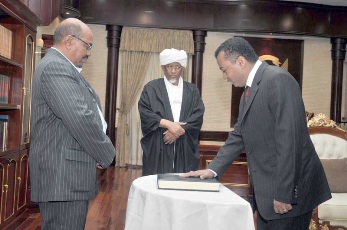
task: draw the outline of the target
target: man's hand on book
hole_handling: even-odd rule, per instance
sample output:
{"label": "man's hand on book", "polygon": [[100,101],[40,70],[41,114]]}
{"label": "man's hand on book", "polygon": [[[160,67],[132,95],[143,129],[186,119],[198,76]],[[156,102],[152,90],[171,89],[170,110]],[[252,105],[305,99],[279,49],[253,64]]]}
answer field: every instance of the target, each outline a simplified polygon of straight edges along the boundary
{"label": "man's hand on book", "polygon": [[201,179],[212,178],[214,177],[214,173],[210,170],[204,169],[206,170],[189,171],[191,172],[185,173],[181,173],[180,176],[183,177],[200,177]]}

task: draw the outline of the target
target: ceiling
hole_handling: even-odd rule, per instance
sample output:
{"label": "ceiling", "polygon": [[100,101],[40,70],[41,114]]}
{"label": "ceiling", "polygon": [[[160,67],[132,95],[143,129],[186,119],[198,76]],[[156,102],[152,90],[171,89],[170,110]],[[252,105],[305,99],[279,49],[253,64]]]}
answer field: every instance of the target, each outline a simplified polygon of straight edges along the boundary
{"label": "ceiling", "polygon": [[347,0],[280,0],[283,1],[300,2],[308,3],[319,4],[325,5],[338,6],[347,6]]}

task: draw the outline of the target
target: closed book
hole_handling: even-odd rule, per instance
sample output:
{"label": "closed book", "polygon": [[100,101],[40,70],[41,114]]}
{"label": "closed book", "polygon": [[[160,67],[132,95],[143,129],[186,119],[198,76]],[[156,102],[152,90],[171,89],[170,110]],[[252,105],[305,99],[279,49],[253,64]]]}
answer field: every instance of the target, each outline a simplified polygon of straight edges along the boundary
{"label": "closed book", "polygon": [[0,127],[1,129],[0,133],[1,133],[0,149],[6,149],[7,145],[8,133],[8,127],[9,115],[0,115]]}
{"label": "closed book", "polygon": [[0,150],[3,150],[4,148],[4,123],[6,122],[0,121]]}
{"label": "closed book", "polygon": [[201,179],[198,177],[180,177],[179,174],[158,174],[157,177],[157,181],[158,187],[159,189],[180,190],[201,191],[211,191],[216,192],[220,191],[220,183],[216,178],[206,179]]}

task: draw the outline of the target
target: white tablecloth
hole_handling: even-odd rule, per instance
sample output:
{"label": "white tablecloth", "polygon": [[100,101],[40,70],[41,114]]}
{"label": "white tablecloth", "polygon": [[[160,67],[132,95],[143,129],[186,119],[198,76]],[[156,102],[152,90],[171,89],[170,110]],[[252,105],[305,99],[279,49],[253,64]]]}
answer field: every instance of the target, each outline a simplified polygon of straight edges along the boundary
{"label": "white tablecloth", "polygon": [[129,193],[126,216],[125,230],[228,230],[232,229],[239,230],[254,230],[254,226],[252,210],[250,204],[224,186],[223,185],[220,192],[205,192],[191,191],[161,190],[157,188],[156,175],[147,176],[141,177],[133,181]]}

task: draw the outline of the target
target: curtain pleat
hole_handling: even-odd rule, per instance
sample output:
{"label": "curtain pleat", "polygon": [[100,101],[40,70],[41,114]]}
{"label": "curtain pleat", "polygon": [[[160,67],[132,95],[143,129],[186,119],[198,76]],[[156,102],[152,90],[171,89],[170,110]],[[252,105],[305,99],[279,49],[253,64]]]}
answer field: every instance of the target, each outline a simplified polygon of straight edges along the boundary
{"label": "curtain pleat", "polygon": [[149,57],[150,53],[146,52],[130,51],[125,51],[121,53],[121,57],[123,61],[122,76],[122,93],[120,106],[119,113],[117,133],[116,148],[116,162],[118,162],[120,166],[124,166],[128,162],[129,149],[128,132],[129,134],[127,116],[130,110],[134,104],[138,95],[139,95],[142,88],[144,79],[143,74],[147,72],[149,61]]}
{"label": "curtain pleat", "polygon": [[138,51],[160,53],[163,49],[174,48],[184,50],[189,54],[192,55],[194,54],[194,47],[193,36],[192,31],[184,30],[158,29],[138,28],[126,27],[128,28],[123,28],[122,33],[120,48],[121,51]]}

